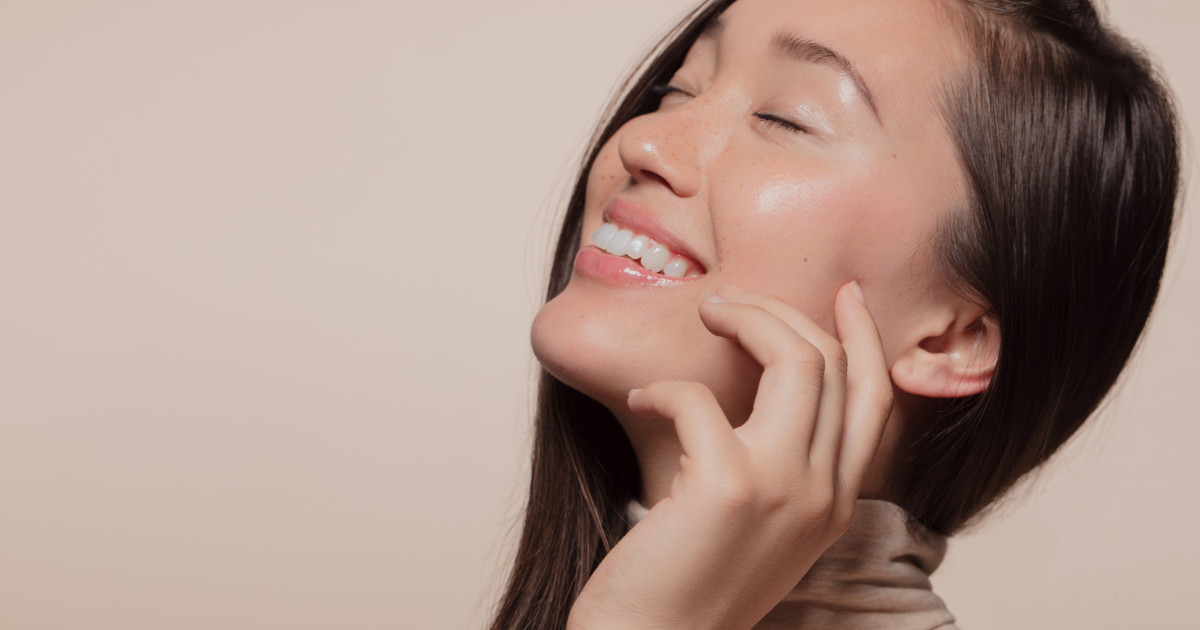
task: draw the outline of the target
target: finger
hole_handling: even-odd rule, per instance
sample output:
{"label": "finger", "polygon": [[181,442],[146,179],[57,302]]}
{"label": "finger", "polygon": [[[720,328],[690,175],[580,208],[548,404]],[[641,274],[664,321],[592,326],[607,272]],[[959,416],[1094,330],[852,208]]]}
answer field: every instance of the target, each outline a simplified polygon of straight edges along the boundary
{"label": "finger", "polygon": [[893,393],[881,339],[874,319],[863,301],[861,290],[856,283],[849,283],[839,292],[835,305],[835,314],[838,330],[848,358],[845,436],[842,442],[839,477],[847,496],[856,496],[864,475],[877,450],[892,407]]}
{"label": "finger", "polygon": [[840,342],[799,310],[778,298],[762,294],[733,290],[728,286],[718,293],[732,302],[756,305],[779,318],[821,352],[824,362],[823,382],[810,450],[814,463],[825,463],[831,473],[839,460],[844,421],[847,364],[846,353]]}
{"label": "finger", "polygon": [[812,442],[814,423],[818,411],[824,379],[824,359],[822,353],[784,321],[758,306],[724,301],[712,301],[711,297],[703,302],[700,309],[701,319],[712,333],[737,341],[764,369],[756,394],[753,413],[743,426],[746,431],[763,434],[766,439],[792,452],[803,452],[806,456]]}
{"label": "finger", "polygon": [[684,452],[689,457],[722,461],[733,454],[740,444],[728,420],[710,389],[700,383],[685,381],[663,381],[653,383],[642,389],[631,391],[628,400],[629,409],[641,417],[671,420]]}

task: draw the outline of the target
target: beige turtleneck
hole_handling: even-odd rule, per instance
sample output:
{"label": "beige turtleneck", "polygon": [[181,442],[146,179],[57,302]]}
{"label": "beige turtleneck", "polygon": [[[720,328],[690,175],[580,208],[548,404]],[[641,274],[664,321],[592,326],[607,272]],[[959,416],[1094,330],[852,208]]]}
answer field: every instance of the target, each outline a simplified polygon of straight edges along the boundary
{"label": "beige turtleneck", "polygon": [[[957,630],[954,619],[938,596],[932,592],[929,576],[940,564],[946,551],[946,539],[909,520],[906,512],[896,504],[878,500],[858,500],[852,525],[817,561],[797,586],[755,626],[755,630],[812,629],[831,630]],[[634,501],[627,510],[631,525],[640,520],[649,510]]]}

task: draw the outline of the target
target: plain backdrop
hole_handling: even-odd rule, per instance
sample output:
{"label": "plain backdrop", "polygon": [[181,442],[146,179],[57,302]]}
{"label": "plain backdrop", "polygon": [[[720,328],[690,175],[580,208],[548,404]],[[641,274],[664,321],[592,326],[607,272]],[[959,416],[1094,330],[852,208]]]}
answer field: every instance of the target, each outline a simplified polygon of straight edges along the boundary
{"label": "plain backdrop", "polygon": [[[7,629],[479,628],[500,584],[524,486],[534,363],[526,341],[563,192],[602,103],[624,72],[689,4],[688,0],[555,0],[428,2],[272,0],[4,0],[0,5],[0,627]],[[1160,309],[1119,395],[1067,451],[982,527],[955,540],[935,584],[965,629],[1199,628],[1200,546],[1196,543],[1200,329],[1200,258],[1194,250],[1195,195],[1178,229]],[[1114,22],[1147,45],[1173,82],[1186,120],[1200,121],[1200,5],[1192,0],[1113,0]]]}

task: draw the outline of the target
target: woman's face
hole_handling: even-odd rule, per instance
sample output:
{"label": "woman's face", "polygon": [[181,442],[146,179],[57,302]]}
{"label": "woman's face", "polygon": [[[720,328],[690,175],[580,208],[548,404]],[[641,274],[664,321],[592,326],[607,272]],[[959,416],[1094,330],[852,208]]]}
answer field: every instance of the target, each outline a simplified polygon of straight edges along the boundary
{"label": "woman's face", "polygon": [[[736,344],[708,332],[696,311],[703,297],[726,283],[783,299],[832,332],[835,291],[849,280],[858,280],[880,328],[888,361],[926,335],[919,324],[932,298],[946,292],[933,267],[932,236],[939,221],[965,207],[965,179],[937,105],[939,90],[965,61],[964,46],[937,0],[740,0],[695,43],[667,87],[659,109],[629,121],[603,146],[588,179],[582,247],[569,286],[538,313],[532,332],[534,351],[548,371],[622,415],[628,390],[659,380],[690,379],[708,384],[735,422],[747,414],[761,371]],[[593,233],[606,222],[665,245],[679,279],[653,273],[628,256],[616,256],[590,245]]]}

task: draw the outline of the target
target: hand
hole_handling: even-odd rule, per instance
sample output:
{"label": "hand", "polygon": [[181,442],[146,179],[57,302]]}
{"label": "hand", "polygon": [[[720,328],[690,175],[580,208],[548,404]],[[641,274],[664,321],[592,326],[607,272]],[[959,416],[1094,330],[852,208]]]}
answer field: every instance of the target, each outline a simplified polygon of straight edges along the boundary
{"label": "hand", "polygon": [[586,630],[653,628],[750,628],[776,605],[849,525],[864,474],[877,448],[892,405],[892,390],[876,325],[861,299],[856,282],[842,287],[835,299],[835,316],[840,342],[788,304],[772,297],[724,288],[701,305],[700,316],[711,332],[737,342],[764,367],[750,418],[735,430],[708,388],[695,382],[657,382],[630,393],[629,408],[640,416],[672,421],[684,452],[670,491],[605,557],[573,606],[567,627]]}

